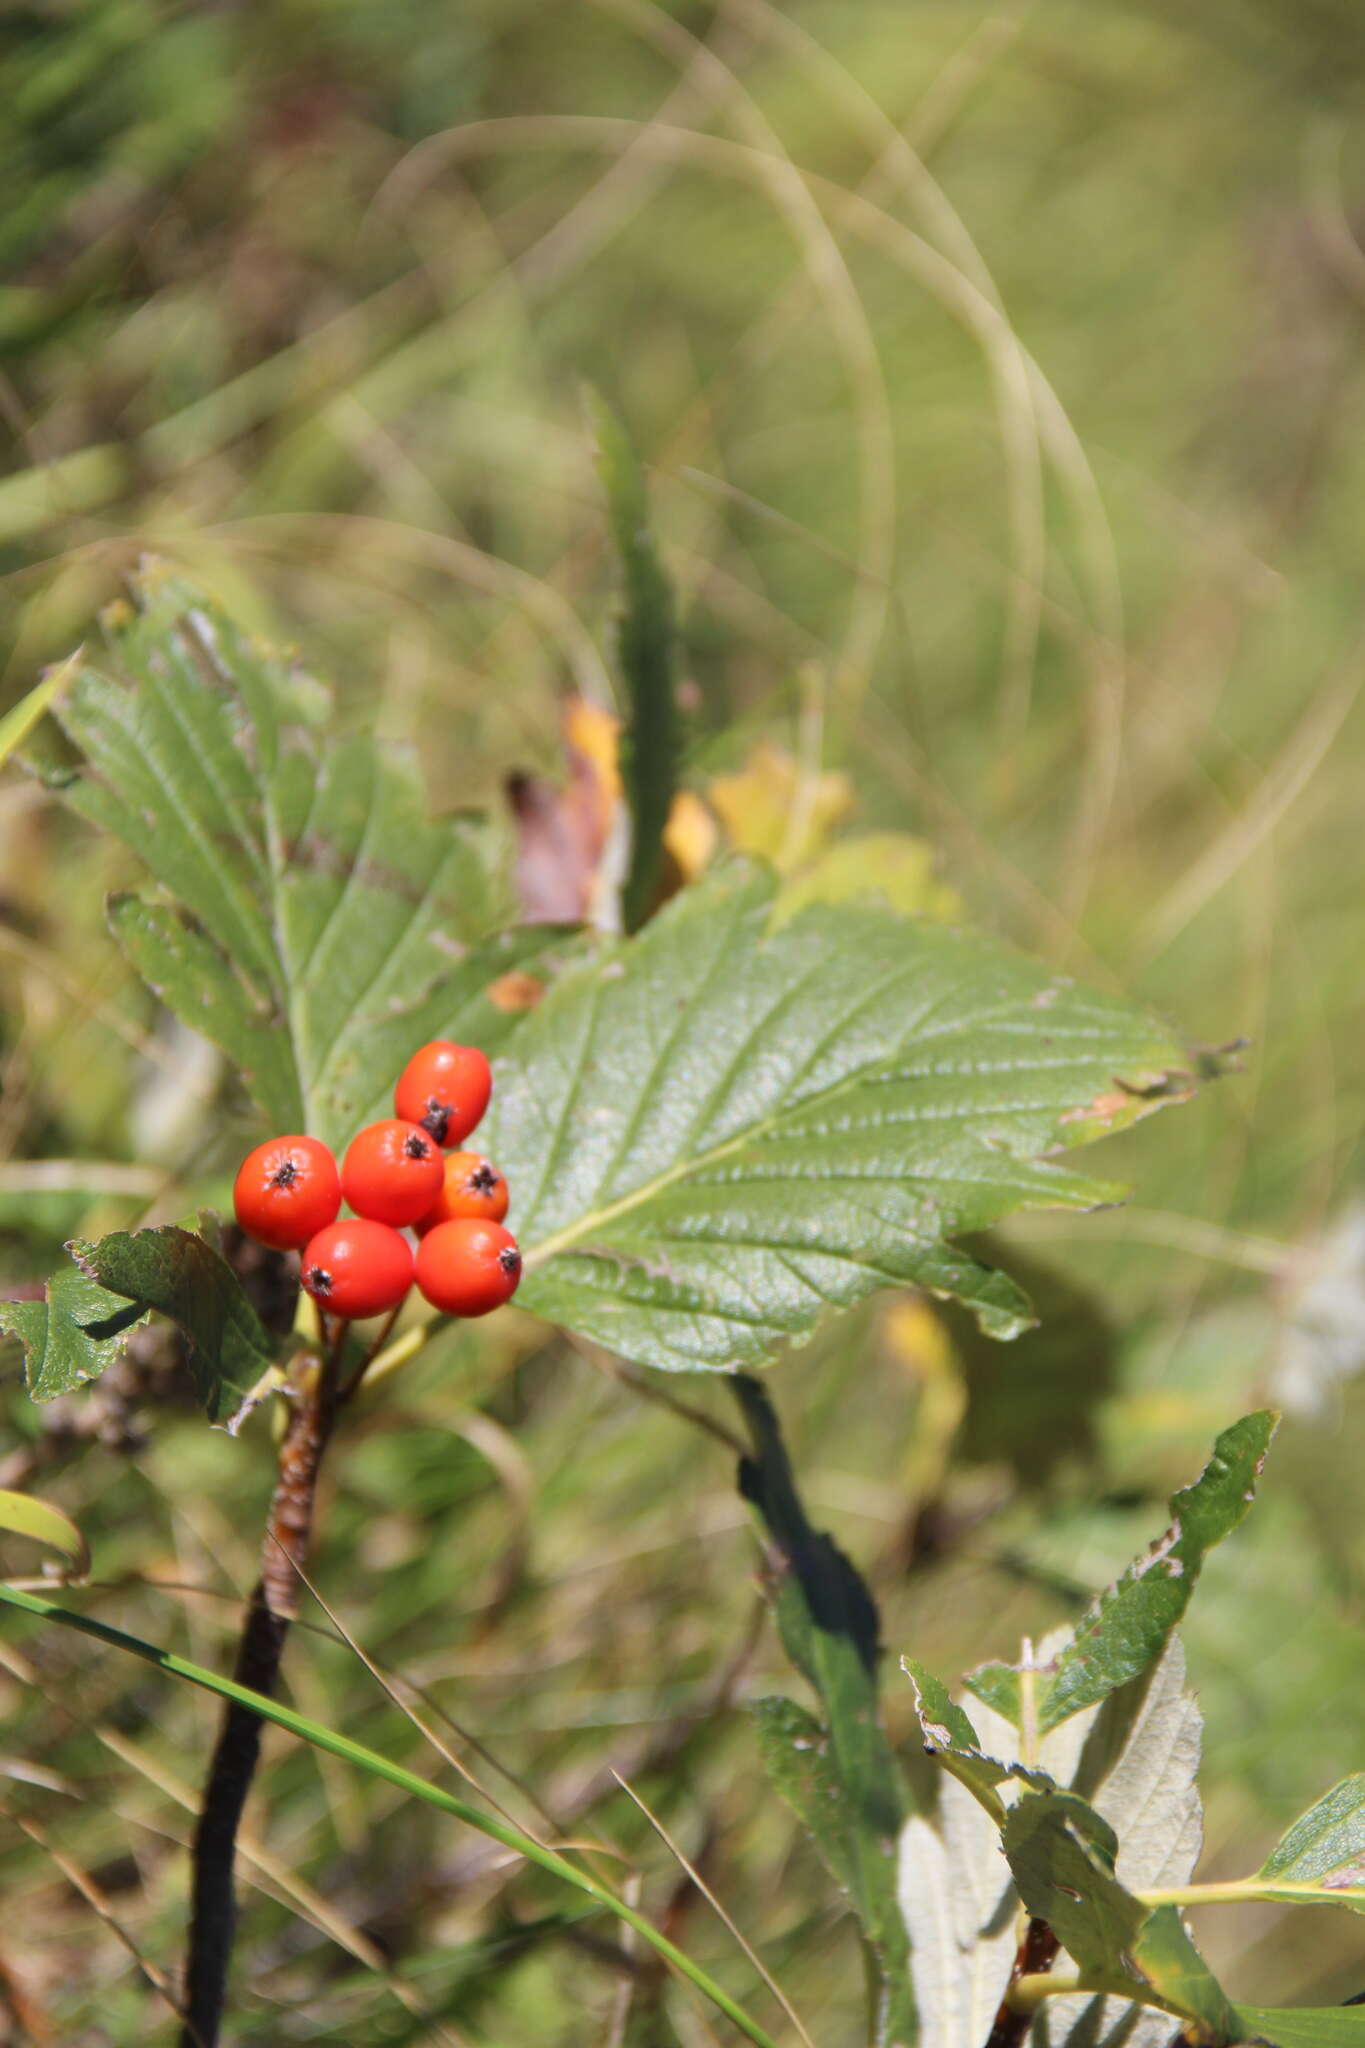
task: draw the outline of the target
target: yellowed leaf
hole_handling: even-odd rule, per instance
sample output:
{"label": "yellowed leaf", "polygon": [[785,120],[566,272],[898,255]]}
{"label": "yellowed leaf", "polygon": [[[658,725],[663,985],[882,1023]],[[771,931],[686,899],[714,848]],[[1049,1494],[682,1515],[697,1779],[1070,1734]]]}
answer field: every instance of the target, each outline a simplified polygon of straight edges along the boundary
{"label": "yellowed leaf", "polygon": [[807,772],[792,755],[764,740],[754,746],[742,771],[714,778],[707,791],[708,800],[720,819],[729,845],[737,851],[766,859],[784,873],[790,873],[821,850],[831,830],[850,812],[854,799],[851,782],[844,774],[831,771]]}

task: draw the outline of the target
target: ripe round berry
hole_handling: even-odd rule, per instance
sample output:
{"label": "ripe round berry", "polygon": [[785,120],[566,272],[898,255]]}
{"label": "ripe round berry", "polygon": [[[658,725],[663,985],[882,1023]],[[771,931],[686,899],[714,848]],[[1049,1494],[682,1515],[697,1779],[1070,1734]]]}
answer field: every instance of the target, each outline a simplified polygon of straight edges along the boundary
{"label": "ripe round berry", "polygon": [[338,1220],[318,1232],[308,1243],[302,1259],[302,1285],[323,1308],[347,1320],[361,1320],[394,1308],[403,1299],[413,1280],[414,1260],[410,1243],[389,1225],[364,1218]]}
{"label": "ripe round berry", "polygon": [[356,1136],[346,1152],[341,1171],[341,1189],[348,1204],[359,1216],[396,1227],[414,1223],[430,1209],[440,1193],[443,1175],[441,1154],[432,1136],[411,1121],[392,1119],[368,1125]]}
{"label": "ripe round berry", "polygon": [[470,1318],[484,1315],[508,1301],[515,1292],[520,1279],[522,1262],[515,1238],[501,1224],[467,1217],[436,1225],[423,1237],[417,1252],[416,1274],[419,1290],[432,1305],[449,1314]]}
{"label": "ripe round berry", "polygon": [[442,1147],[460,1145],[483,1117],[492,1091],[492,1076],[487,1058],[479,1049],[437,1039],[420,1048],[407,1063],[394,1091],[396,1116],[422,1125]]}
{"label": "ripe round berry", "polygon": [[473,1218],[501,1222],[507,1213],[509,1196],[506,1180],[493,1164],[481,1154],[457,1150],[445,1155],[443,1185],[434,1205],[415,1225],[420,1235],[442,1223],[462,1218]]}
{"label": "ripe round berry", "polygon": [[323,1142],[305,1135],[285,1135],[271,1139],[253,1149],[242,1162],[233,1185],[234,1210],[241,1229],[258,1242],[277,1249],[301,1249],[316,1232],[335,1219],[341,1206],[341,1185],[334,1155]]}

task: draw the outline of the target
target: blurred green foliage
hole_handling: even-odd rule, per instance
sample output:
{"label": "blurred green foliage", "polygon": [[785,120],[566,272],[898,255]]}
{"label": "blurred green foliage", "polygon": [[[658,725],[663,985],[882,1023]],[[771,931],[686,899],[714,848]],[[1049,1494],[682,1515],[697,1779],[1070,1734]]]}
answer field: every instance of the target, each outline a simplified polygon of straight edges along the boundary
{"label": "blurred green foliage", "polygon": [[[810,1511],[873,1577],[889,1645],[955,1671],[1043,1630],[1123,1564],[1222,1422],[1288,1384],[1295,1402],[1248,1528],[1210,1563],[1186,1633],[1208,1722],[1209,1874],[1250,1866],[1329,1777],[1354,1767],[1365,1560],[1357,1498],[1365,1440],[1365,1271],[1345,1218],[1360,1188],[1365,1046],[1360,1027],[1361,559],[1365,497],[1365,47],[1351,0],[877,5],[494,0],[205,8],[96,0],[10,8],[0,26],[2,225],[1,711],[76,642],[142,547],[168,551],[342,680],[354,725],[419,739],[436,808],[497,803],[509,770],[556,772],[560,700],[569,685],[602,699],[615,590],[582,383],[607,391],[645,459],[661,552],[677,587],[689,783],[741,769],[758,739],[789,750],[806,796],[837,769],[856,793],[855,830],[917,832],[970,912],[1055,962],[1162,1006],[1193,1039],[1250,1038],[1243,1076],[1104,1150],[1140,1193],[1129,1211],[1011,1225],[1048,1323],[995,1354],[928,1316],[908,1331],[874,1305],[791,1358],[771,1382]],[[607,1773],[622,1769],[716,1888],[825,2048],[860,2039],[857,1949],[814,1859],[761,1782],[740,1699],[789,1682],[770,1634],[750,1638],[752,1547],[728,1452],[525,1318],[507,1315],[396,1382],[338,1460],[318,1583],[369,1652],[422,1685],[564,1824],[639,1860],[646,1902],[740,1995],[762,2001],[748,1965]],[[11,771],[0,785],[0,1261],[14,1282],[50,1271],[61,1238],[181,1215],[252,1131],[215,1060],[155,1012],[103,935],[103,894],[134,874]],[[596,1922],[374,1786],[273,1748],[258,1823],[279,1857],[382,1945],[463,2038],[574,2044],[606,2038],[621,1978]],[[1,1483],[47,1489],[87,1530],[111,1619],[223,1661],[268,1484],[263,1447],[206,1434],[150,1365],[39,1420],[10,1372]],[[98,1883],[143,1952],[173,1968],[183,1914],[185,1813],[98,1733],[103,1728],[194,1785],[212,1715],[153,1679],[35,1636],[44,1689],[0,1673],[7,1750],[60,1776],[12,1795]],[[12,1912],[0,1948],[64,2042],[127,2042],[145,2029],[148,1993],[40,1848],[7,1835],[0,1860]],[[248,1917],[241,2041],[416,2041],[422,2026],[291,1908],[257,1896]],[[1345,1936],[1263,1910],[1200,1930],[1240,1999],[1327,2001],[1360,1988]],[[422,1746],[347,1651],[314,1634],[290,1651],[298,1704],[413,1759]],[[640,2039],[702,2038],[647,1971],[633,1983]],[[913,1748],[910,1706],[892,1693],[893,1735]]]}

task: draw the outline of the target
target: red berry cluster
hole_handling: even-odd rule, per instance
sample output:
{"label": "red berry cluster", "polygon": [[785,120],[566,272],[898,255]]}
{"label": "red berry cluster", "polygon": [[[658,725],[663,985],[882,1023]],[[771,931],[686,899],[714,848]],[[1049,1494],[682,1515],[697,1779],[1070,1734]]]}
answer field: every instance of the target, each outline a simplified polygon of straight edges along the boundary
{"label": "red berry cluster", "polygon": [[[233,1205],[240,1228],[264,1245],[302,1252],[302,1284],[322,1307],[347,1320],[360,1320],[397,1307],[414,1281],[429,1303],[448,1313],[469,1318],[490,1312],[513,1296],[521,1276],[521,1257],[514,1236],[502,1226],[509,1200],[506,1180],[482,1154],[459,1149],[480,1121],[490,1098],[493,1080],[486,1056],[477,1049],[438,1039],[422,1047],[406,1065],[394,1091],[395,1117],[366,1126],[350,1143],[339,1171],[332,1151],[318,1139],[294,1134],[273,1138],[248,1153],[236,1176]],[[417,1250],[401,1232],[410,1225],[419,1239]],[[355,1216],[338,1221],[343,1199]]]}

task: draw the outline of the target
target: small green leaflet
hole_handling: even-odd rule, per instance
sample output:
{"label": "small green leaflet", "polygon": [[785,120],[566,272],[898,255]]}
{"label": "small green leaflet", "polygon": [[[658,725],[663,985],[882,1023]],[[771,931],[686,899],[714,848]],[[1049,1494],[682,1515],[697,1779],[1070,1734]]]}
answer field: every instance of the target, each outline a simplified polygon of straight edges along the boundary
{"label": "small green leaflet", "polygon": [[99,1376],[120,1358],[131,1331],[147,1319],[147,1309],[105,1288],[74,1265],[64,1267],[48,1281],[45,1301],[0,1301],[0,1330],[16,1338],[24,1349],[29,1393],[37,1402],[54,1399]]}
{"label": "small green leaflet", "polygon": [[915,1689],[917,1715],[927,1748],[997,1821],[1003,1821],[1004,1808],[996,1787],[1014,1779],[1040,1790],[1057,1789],[1047,1773],[985,1754],[968,1715],[951,1697],[944,1684],[913,1659],[902,1658],[902,1667]]}
{"label": "small green leaflet", "polygon": [[[1187,1606],[1207,1551],[1235,1529],[1247,1513],[1278,1417],[1269,1411],[1257,1411],[1241,1419],[1218,1437],[1209,1463],[1195,1483],[1172,1496],[1170,1528],[1100,1599],[1059,1654],[1034,1676],[1036,1720],[1044,1733],[1140,1674],[1156,1659]],[[966,1676],[972,1693],[1017,1725],[1020,1717],[1020,1668],[994,1663]]]}
{"label": "small green leaflet", "polygon": [[231,1424],[241,1415],[275,1360],[275,1349],[230,1267],[204,1237],[174,1225],[112,1234],[96,1242],[74,1240],[68,1247],[83,1273],[109,1291],[134,1303],[139,1314],[153,1308],[176,1322],[188,1341],[191,1372],[210,1421]]}
{"label": "small green leaflet", "polygon": [[1365,1772],[1358,1772],[1337,1784],[1289,1829],[1254,1879],[1257,1896],[1280,1898],[1292,1903],[1321,1903],[1343,1905],[1365,1912]]}
{"label": "small green leaflet", "polygon": [[467,822],[429,822],[414,760],[364,734],[340,739],[325,732],[329,701],[293,664],[254,641],[186,581],[154,564],[139,578],[137,610],[123,604],[106,613],[107,646],[68,672],[52,711],[81,758],[78,767],[46,758],[43,771],[69,804],[132,848],[166,892],[116,896],[109,905],[112,928],[139,973],[178,1015],[224,1048],[274,1129],[307,1131],[337,1145],[382,1107],[393,1077],[420,1042],[437,1035],[467,1036],[495,1051],[512,1020],[487,999],[488,985],[556,943],[545,929],[484,941],[503,909],[481,831]]}
{"label": "small green leaflet", "polygon": [[908,918],[875,904],[813,905],[771,930],[775,882],[766,869],[730,861],[676,898],[637,938],[612,944],[566,972],[520,1028],[505,1060],[482,1139],[515,1188],[516,1226],[527,1259],[521,1304],[651,1366],[732,1370],[767,1361],[784,1340],[805,1338],[828,1308],[852,1304],[880,1286],[912,1283],[968,1302],[994,1335],[1016,1335],[1030,1315],[1019,1288],[953,1242],[1024,1206],[1087,1207],[1116,1198],[1116,1188],[1069,1173],[1053,1156],[1192,1092],[1180,1049],[1157,1023],[1123,1002],[1087,993],[982,935]]}

